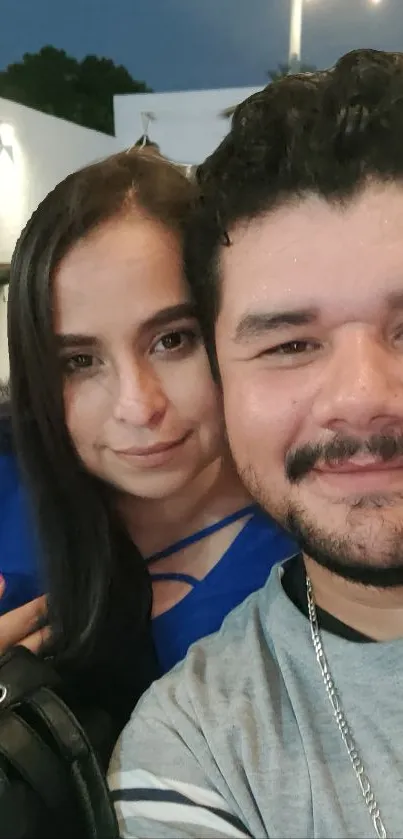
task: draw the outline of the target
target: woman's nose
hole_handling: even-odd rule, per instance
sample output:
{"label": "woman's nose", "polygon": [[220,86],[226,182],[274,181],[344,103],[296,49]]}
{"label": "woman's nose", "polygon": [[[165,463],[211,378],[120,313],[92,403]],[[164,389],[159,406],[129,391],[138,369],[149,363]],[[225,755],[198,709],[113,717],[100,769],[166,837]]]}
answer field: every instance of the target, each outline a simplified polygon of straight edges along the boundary
{"label": "woman's nose", "polygon": [[167,405],[167,400],[157,376],[148,366],[142,366],[132,363],[128,369],[121,370],[118,381],[118,390],[114,412],[115,418],[122,422],[141,427],[148,427],[158,425],[165,413]]}

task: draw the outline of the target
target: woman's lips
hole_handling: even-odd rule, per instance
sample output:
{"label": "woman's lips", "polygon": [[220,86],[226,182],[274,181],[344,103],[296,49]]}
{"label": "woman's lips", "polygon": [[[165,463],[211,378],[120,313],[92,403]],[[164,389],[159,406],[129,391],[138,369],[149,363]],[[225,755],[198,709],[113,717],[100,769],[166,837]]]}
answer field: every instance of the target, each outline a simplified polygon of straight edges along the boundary
{"label": "woman's lips", "polygon": [[167,442],[159,443],[150,447],[142,449],[135,447],[119,451],[115,450],[114,453],[118,458],[132,465],[141,465],[145,467],[162,466],[175,456],[178,449],[189,439],[190,432],[176,440]]}

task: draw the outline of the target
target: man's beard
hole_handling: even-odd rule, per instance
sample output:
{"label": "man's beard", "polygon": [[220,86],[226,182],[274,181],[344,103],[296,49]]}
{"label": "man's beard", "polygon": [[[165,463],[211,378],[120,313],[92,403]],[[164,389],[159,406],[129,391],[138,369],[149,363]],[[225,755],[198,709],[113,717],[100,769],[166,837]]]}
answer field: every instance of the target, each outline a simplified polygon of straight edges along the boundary
{"label": "man's beard", "polygon": [[403,521],[400,528],[384,521],[380,512],[381,521],[377,523],[377,530],[384,524],[388,531],[387,541],[382,550],[382,556],[377,559],[371,552],[371,547],[375,550],[375,540],[371,540],[371,527],[369,523],[365,540],[362,533],[354,539],[354,532],[339,535],[328,533],[311,522],[305,512],[296,506],[290,506],[281,524],[292,534],[306,556],[310,557],[323,567],[345,579],[366,586],[381,589],[403,586]]}
{"label": "man's beard", "polygon": [[[399,492],[389,496],[374,495],[351,499],[340,499],[332,503],[340,510],[346,508],[346,527],[344,532],[334,533],[315,523],[301,504],[288,502],[276,496],[274,492],[267,493],[265,484],[251,467],[239,470],[241,478],[257,502],[293,536],[303,552],[325,568],[345,579],[376,588],[393,588],[403,585],[403,514],[401,523],[391,522],[388,514],[395,505],[403,505],[403,496]],[[368,452],[378,457],[384,462],[403,453],[403,437],[374,436],[366,442],[352,439],[336,439],[324,446],[304,446],[286,456],[285,475],[291,486],[301,485],[320,460],[329,464],[337,461],[341,463],[359,452]],[[374,517],[371,522],[371,509]],[[382,529],[385,535],[381,540]]]}

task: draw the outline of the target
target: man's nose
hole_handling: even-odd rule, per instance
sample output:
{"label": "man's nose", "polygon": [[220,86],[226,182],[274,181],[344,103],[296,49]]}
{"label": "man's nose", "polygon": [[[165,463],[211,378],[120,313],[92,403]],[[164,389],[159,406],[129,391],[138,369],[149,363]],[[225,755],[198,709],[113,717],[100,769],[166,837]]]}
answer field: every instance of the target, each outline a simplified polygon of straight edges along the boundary
{"label": "man's nose", "polygon": [[325,366],[322,384],[318,390],[314,406],[315,419],[318,424],[335,432],[382,433],[385,429],[403,423],[403,356],[399,359],[373,335],[369,334],[363,329],[350,329],[333,349],[329,364]]}

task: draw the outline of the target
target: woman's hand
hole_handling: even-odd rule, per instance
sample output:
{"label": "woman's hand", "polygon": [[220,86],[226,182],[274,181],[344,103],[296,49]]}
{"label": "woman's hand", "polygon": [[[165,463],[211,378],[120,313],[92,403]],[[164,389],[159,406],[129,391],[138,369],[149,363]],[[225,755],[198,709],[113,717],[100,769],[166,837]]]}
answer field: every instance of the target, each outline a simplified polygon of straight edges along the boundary
{"label": "woman's hand", "polygon": [[[38,653],[43,645],[49,638],[49,629],[46,625],[42,626],[46,618],[46,597],[42,596],[12,611],[0,616],[0,655],[4,654],[12,647],[18,645],[22,645],[34,653]],[[0,599],[4,591],[5,585],[4,580],[0,575]]]}

